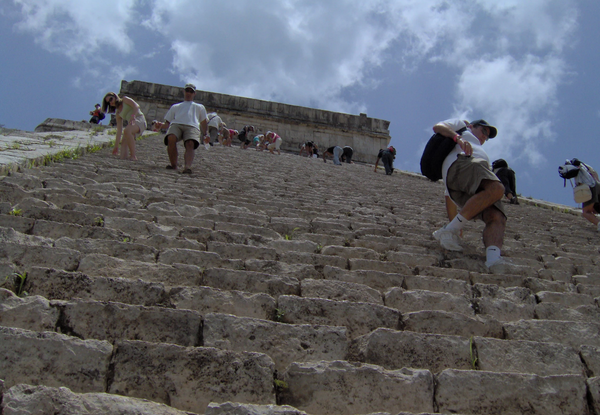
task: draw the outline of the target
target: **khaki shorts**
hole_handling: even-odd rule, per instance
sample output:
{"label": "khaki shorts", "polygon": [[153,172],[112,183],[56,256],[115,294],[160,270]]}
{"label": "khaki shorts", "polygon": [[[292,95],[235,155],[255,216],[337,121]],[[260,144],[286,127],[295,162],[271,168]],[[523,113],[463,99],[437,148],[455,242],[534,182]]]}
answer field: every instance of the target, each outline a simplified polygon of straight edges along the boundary
{"label": "khaki shorts", "polygon": [[194,141],[194,149],[198,148],[200,141],[200,130],[197,128],[192,126],[180,124],[170,124],[164,139],[164,144],[168,145],[167,137],[170,135],[174,135],[176,138],[176,142],[182,141],[186,142],[190,140]]}
{"label": "khaki shorts", "polygon": [[134,124],[139,127],[140,131],[136,134],[134,135],[134,139],[135,138],[142,135],[143,133],[147,128],[147,123],[145,117],[142,113],[141,113],[134,117],[133,124]]}
{"label": "khaki shorts", "polygon": [[[455,162],[449,168],[446,179],[446,184],[448,192],[452,200],[461,208],[465,205],[468,200],[481,190],[481,184],[482,180],[500,181],[497,177],[489,168],[488,162],[482,159],[470,157],[460,154]],[[492,205],[506,216],[500,199]],[[482,220],[481,213],[475,217]]]}

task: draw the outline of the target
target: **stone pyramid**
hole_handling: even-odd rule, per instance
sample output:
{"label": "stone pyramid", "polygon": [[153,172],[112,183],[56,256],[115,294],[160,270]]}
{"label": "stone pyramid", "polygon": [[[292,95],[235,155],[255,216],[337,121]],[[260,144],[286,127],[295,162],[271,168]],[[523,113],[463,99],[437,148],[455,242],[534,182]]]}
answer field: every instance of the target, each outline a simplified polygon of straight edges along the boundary
{"label": "stone pyramid", "polygon": [[11,173],[0,180],[0,267],[3,284],[0,294],[0,387],[2,414],[306,414],[310,415],[407,414],[600,414],[600,281],[598,235],[578,216],[529,204],[506,205],[509,217],[503,253],[522,267],[522,275],[487,275],[479,222],[470,223],[463,234],[464,253],[445,252],[430,234],[446,222],[442,186],[411,174],[377,175],[369,164],[336,165],[287,153],[280,156],[234,147],[198,148],[191,176],[166,170],[167,154],[160,135],[150,135],[138,143],[138,162],[115,159],[108,148],[73,159]]}

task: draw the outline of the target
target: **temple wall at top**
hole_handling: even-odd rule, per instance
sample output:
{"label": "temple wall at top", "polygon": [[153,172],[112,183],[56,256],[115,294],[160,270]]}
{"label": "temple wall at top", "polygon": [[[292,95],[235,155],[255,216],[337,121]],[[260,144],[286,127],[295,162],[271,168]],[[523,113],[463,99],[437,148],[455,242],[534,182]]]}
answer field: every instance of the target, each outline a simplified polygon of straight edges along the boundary
{"label": "temple wall at top", "polygon": [[[204,105],[208,112],[217,112],[229,128],[239,129],[248,124],[255,125],[258,135],[270,130],[277,132],[283,139],[282,150],[297,151],[305,141],[312,140],[317,144],[321,154],[326,148],[336,145],[342,146],[349,145],[355,150],[353,160],[374,163],[379,149],[387,147],[391,138],[389,134],[389,121],[367,117],[366,114],[354,115],[230,95],[198,90],[194,100]],[[129,81],[122,80],[120,94],[128,96],[136,101],[145,115],[149,125],[154,120],[163,121],[166,113],[171,105],[183,101],[184,88],[138,81]]]}

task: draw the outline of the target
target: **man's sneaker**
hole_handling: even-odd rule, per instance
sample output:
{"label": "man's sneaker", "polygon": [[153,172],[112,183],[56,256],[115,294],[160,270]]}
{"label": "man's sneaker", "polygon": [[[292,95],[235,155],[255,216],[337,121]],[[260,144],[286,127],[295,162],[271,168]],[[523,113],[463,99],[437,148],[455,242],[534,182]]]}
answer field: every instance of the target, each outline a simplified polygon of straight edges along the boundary
{"label": "man's sneaker", "polygon": [[526,275],[525,271],[526,267],[514,264],[508,260],[503,257],[501,257],[490,265],[487,261],[485,264],[488,269],[490,273],[495,274],[522,275]]}
{"label": "man's sneaker", "polygon": [[441,246],[446,249],[452,251],[457,251],[459,252],[463,250],[462,246],[459,243],[459,238],[458,234],[450,230],[446,230],[445,225],[443,228],[439,229],[433,233],[433,237],[440,242]]}

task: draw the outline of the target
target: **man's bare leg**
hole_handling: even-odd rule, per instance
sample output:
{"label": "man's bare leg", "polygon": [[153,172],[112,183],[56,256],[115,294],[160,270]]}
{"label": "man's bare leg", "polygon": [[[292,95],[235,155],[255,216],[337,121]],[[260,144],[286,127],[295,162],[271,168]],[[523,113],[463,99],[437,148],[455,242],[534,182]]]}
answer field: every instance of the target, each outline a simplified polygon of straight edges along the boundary
{"label": "man's bare leg", "polygon": [[184,161],[185,165],[184,169],[191,169],[192,163],[193,163],[195,150],[194,147],[194,141],[192,140],[187,140],[184,145],[185,147]]}
{"label": "man's bare leg", "polygon": [[499,181],[487,180],[482,180],[481,187],[483,190],[477,193],[468,200],[459,212],[465,219],[470,220],[502,198],[504,194],[504,187]]}
{"label": "man's bare leg", "polygon": [[175,135],[171,134],[167,138],[168,143],[167,148],[169,159],[170,164],[173,169],[177,170],[178,151],[177,150],[177,139]]}

